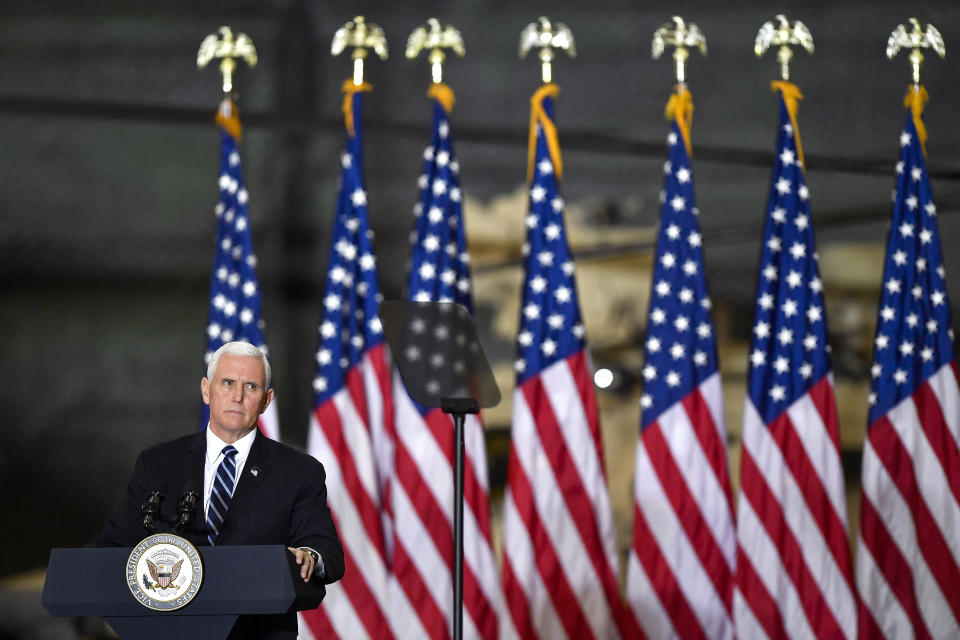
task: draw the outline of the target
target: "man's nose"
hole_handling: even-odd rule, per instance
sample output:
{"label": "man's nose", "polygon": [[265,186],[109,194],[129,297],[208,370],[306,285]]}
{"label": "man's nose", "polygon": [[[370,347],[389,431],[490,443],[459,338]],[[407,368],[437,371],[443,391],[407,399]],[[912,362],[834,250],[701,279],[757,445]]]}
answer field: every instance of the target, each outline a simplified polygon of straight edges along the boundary
{"label": "man's nose", "polygon": [[236,384],[233,389],[232,399],[237,402],[242,402],[243,399],[244,389],[242,384]]}

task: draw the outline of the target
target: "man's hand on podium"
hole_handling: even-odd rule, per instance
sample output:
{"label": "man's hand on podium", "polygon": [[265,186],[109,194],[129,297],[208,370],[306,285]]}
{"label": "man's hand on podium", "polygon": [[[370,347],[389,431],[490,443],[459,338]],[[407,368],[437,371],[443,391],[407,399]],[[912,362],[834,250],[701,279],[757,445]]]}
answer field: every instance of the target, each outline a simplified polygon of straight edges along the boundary
{"label": "man's hand on podium", "polygon": [[317,559],[314,552],[308,549],[301,549],[289,547],[287,548],[295,557],[297,564],[301,566],[300,574],[304,582],[308,582],[313,575],[317,563]]}

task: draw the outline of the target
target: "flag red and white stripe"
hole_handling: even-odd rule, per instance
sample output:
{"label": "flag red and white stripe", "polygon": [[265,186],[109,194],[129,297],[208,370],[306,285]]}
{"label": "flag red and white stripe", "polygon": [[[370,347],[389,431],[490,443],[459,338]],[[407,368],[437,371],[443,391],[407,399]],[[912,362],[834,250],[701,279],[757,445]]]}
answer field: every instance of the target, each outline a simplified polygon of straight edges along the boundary
{"label": "flag red and white stripe", "polygon": [[737,507],[737,585],[734,596],[734,613],[739,637],[852,638],[856,636],[856,598],[853,590],[847,533],[845,498],[832,377],[825,377],[770,424],[766,424],[749,398],[746,402],[742,438],[740,498]]}
{"label": "flag red and white stripe", "polygon": [[735,543],[724,437],[720,377],[716,372],[695,391],[663,413],[643,430],[637,452],[634,482],[634,537],[627,565],[627,601],[634,615],[649,637],[714,638],[732,638],[733,630],[731,606],[735,557]]}
{"label": "flag red and white stripe", "polygon": [[380,344],[367,352],[361,362],[347,373],[345,386],[311,413],[307,452],[325,464],[328,504],[336,522],[348,569],[342,581],[330,586],[321,608],[304,614],[308,622],[306,632],[317,638],[394,638],[392,631],[388,542],[383,509],[383,497],[386,489],[382,461],[389,457],[387,427],[392,417],[391,383],[384,345]]}
{"label": "flag red and white stripe", "polygon": [[[409,601],[417,617],[397,626],[404,629],[404,638],[449,638],[453,611],[453,568],[454,434],[452,419],[437,408],[420,413],[398,378],[395,385],[395,399],[397,412],[394,479],[391,488],[395,535],[394,572],[397,585]],[[499,614],[502,599],[495,557],[492,550],[488,501],[489,492],[483,426],[475,416],[469,416],[464,424],[464,573],[463,638],[499,638]]]}
{"label": "flag red and white stripe", "polygon": [[540,375],[523,382],[514,392],[511,444],[504,509],[504,553],[503,566],[505,597],[519,636],[525,638],[619,638],[620,598],[616,578],[617,561],[611,509],[601,455],[599,421],[585,354],[580,352],[545,368]]}
{"label": "flag red and white stripe", "polygon": [[960,396],[955,363],[945,365],[913,394],[871,425],[863,449],[861,527],[857,551],[857,582],[863,603],[860,620],[862,638],[957,638],[960,618]]}
{"label": "flag red and white stripe", "polygon": [[258,423],[259,430],[268,437],[275,440],[279,440],[280,433],[279,428],[279,418],[277,402],[273,401],[259,418]]}

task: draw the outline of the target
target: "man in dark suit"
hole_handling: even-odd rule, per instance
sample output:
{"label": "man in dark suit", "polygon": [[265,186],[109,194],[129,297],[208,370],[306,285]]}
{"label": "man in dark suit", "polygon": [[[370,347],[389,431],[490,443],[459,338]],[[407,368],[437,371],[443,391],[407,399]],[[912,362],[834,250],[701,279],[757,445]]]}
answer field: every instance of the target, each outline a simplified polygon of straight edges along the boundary
{"label": "man in dark suit", "polygon": [[[151,447],[139,454],[124,503],[109,518],[93,546],[132,546],[148,535],[140,509],[152,491],[161,491],[168,496],[178,497],[191,489],[203,497],[203,508],[180,534],[196,546],[286,544],[301,568],[301,577],[306,581],[316,579],[328,584],[340,579],[344,572],[343,552],[326,501],[324,467],[314,458],[263,436],[257,429],[257,421],[272,399],[269,363],[256,346],[241,342],[225,343],[211,358],[206,376],[201,381],[201,395],[210,408],[209,426],[203,431]],[[277,616],[242,616],[230,638],[292,638],[296,636],[296,617],[294,613]],[[172,531],[177,515],[177,499],[163,501],[157,531]]]}

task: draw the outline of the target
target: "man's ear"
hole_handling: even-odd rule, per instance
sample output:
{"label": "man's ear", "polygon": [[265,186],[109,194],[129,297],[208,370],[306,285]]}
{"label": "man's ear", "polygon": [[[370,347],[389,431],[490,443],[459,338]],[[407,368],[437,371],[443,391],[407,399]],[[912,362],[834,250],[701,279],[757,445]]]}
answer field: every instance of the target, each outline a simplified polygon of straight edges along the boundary
{"label": "man's ear", "polygon": [[207,377],[203,377],[201,381],[201,394],[204,404],[209,405],[210,393],[210,382]]}
{"label": "man's ear", "polygon": [[274,388],[269,388],[266,392],[262,403],[260,409],[259,413],[262,415],[272,400],[274,396]]}

